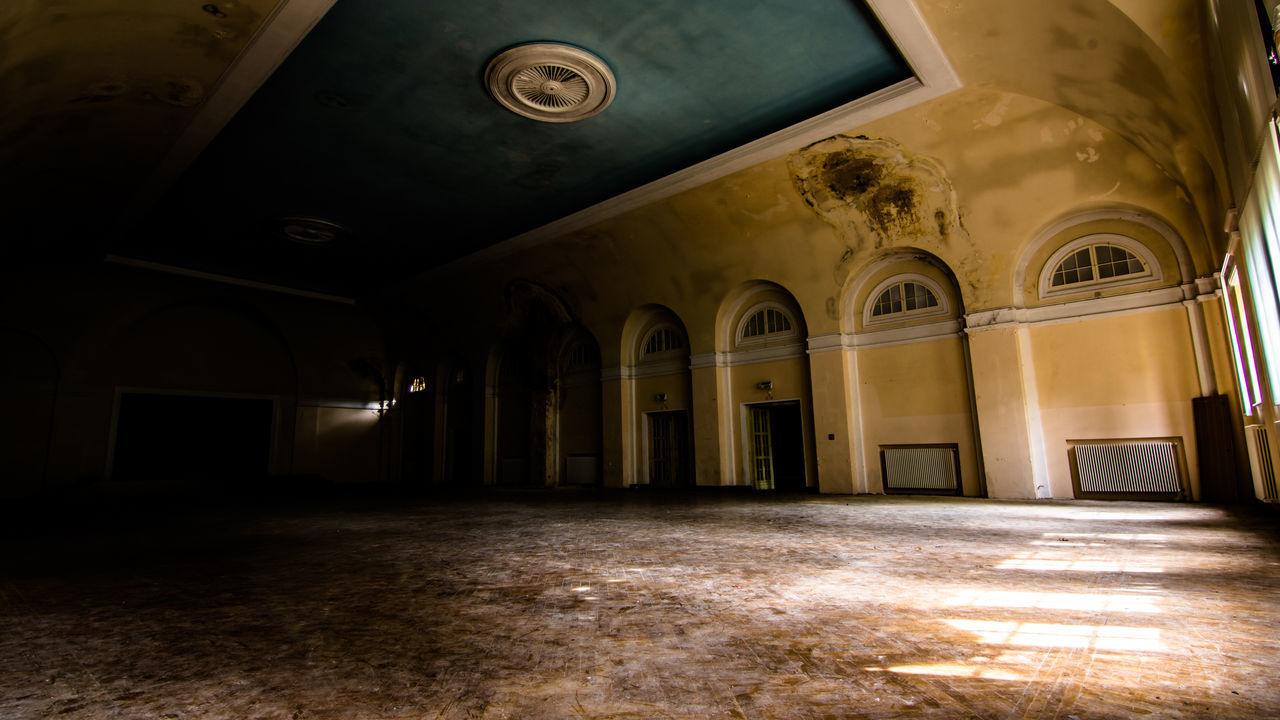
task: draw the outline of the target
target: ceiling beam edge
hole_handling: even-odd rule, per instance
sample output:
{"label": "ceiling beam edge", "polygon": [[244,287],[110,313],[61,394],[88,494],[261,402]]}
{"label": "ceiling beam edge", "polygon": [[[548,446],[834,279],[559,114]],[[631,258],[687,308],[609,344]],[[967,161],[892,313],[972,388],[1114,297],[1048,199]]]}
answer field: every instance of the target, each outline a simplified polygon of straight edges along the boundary
{"label": "ceiling beam edge", "polygon": [[221,76],[192,120],[124,211],[120,220],[125,223],[135,221],[151,208],[232,118],[277,69],[334,4],[337,0],[281,0]]}

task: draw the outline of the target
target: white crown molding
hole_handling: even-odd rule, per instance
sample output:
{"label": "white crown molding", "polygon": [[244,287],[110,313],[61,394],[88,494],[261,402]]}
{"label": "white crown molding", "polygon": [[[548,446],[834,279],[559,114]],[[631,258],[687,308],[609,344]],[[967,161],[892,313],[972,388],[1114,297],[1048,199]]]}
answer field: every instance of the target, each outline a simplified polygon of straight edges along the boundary
{"label": "white crown molding", "polygon": [[959,336],[963,334],[963,324],[958,318],[931,323],[857,333],[835,333],[809,338],[809,355],[838,350],[850,350],[875,348],[918,343]]}
{"label": "white crown molding", "polygon": [[783,345],[739,350],[731,352],[712,352],[693,355],[690,359],[690,369],[699,369],[711,367],[732,367],[758,364],[805,357],[807,351],[805,342],[797,341]]}
{"label": "white crown molding", "polygon": [[849,130],[934,99],[959,88],[963,85],[913,0],[866,0],[885,32],[914,73],[913,77],[654,181],[429,271],[428,276],[449,275],[461,268],[498,259],[644,206]]}
{"label": "white crown molding", "polygon": [[1004,307],[970,313],[965,319],[965,332],[970,334],[999,329],[1040,326],[1073,322],[1082,320],[1156,311],[1181,307],[1185,301],[1198,299],[1194,293],[1195,284],[1189,283],[1185,285],[1101,298],[1097,298],[1031,308]]}
{"label": "white crown molding", "polygon": [[851,337],[851,347],[861,349],[918,343],[959,336],[963,330],[963,323],[958,319],[952,319],[932,323],[859,333]]}
{"label": "white crown molding", "polygon": [[846,346],[844,341],[845,335],[841,333],[831,333],[817,336],[811,336],[808,340],[808,353],[812,355],[820,353],[844,349]]}
{"label": "white crown molding", "polygon": [[688,372],[690,364],[682,354],[679,358],[670,360],[642,364],[634,366],[621,366],[603,370],[601,374],[601,380],[608,380],[638,379],[678,375]]}

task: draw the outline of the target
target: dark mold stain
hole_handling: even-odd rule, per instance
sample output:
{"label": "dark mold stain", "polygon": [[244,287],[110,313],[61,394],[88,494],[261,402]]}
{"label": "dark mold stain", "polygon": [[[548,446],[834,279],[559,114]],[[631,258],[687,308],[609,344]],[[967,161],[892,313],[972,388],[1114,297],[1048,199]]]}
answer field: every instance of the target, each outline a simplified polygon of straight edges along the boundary
{"label": "dark mold stain", "polygon": [[916,207],[917,193],[913,183],[908,178],[896,178],[890,182],[885,183],[876,188],[867,205],[866,212],[880,228],[887,230],[893,226],[906,227],[918,221],[918,211]]}
{"label": "dark mold stain", "polygon": [[834,196],[851,202],[864,195],[880,181],[883,175],[883,169],[873,158],[861,155],[852,150],[843,150],[827,156],[821,163],[822,185]]}

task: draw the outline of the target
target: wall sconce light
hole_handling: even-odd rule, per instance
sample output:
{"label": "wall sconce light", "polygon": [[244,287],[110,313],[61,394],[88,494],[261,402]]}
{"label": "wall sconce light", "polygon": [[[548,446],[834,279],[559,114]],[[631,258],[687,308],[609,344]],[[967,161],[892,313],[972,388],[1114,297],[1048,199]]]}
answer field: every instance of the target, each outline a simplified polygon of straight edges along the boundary
{"label": "wall sconce light", "polygon": [[766,391],[770,391],[774,388],[771,380],[765,380],[757,384],[757,388]]}
{"label": "wall sconce light", "polygon": [[669,399],[666,393],[656,393],[653,397],[654,402],[665,402]]}

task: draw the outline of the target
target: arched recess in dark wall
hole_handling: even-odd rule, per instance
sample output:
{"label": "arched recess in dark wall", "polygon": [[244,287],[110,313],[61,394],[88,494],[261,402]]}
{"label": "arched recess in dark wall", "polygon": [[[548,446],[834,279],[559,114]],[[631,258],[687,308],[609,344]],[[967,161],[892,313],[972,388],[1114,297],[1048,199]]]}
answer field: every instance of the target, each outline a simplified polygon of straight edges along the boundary
{"label": "arched recess in dark wall", "polygon": [[0,327],[0,396],[4,399],[0,406],[0,457],[5,458],[0,481],[0,497],[29,496],[41,491],[45,480],[60,374],[56,356],[39,338],[26,332]]}
{"label": "arched recess in dark wall", "polygon": [[[552,290],[533,282],[516,280],[508,285],[504,294],[507,316],[499,349],[492,355],[489,376],[497,383],[486,423],[493,441],[485,451],[493,461],[488,481],[503,484],[555,485],[567,481],[580,481],[588,475],[598,478],[603,441],[598,429],[601,415],[599,345],[591,333],[581,326],[564,300]],[[572,404],[571,415],[562,415],[562,403]],[[572,480],[568,474],[571,464],[575,473]],[[589,467],[593,458],[595,469]]]}
{"label": "arched recess in dark wall", "polygon": [[556,388],[558,392],[556,426],[558,477],[558,484],[581,485],[599,485],[602,480],[603,457],[601,367],[600,348],[593,335],[584,328],[576,327],[567,332],[559,353]]}
{"label": "arched recess in dark wall", "polygon": [[189,302],[155,309],[123,329],[113,341],[105,367],[115,391],[107,461],[107,478],[116,482],[141,482],[160,486],[215,485],[261,482],[267,475],[290,472],[297,402],[297,367],[287,343],[276,327],[254,307],[213,300]]}

